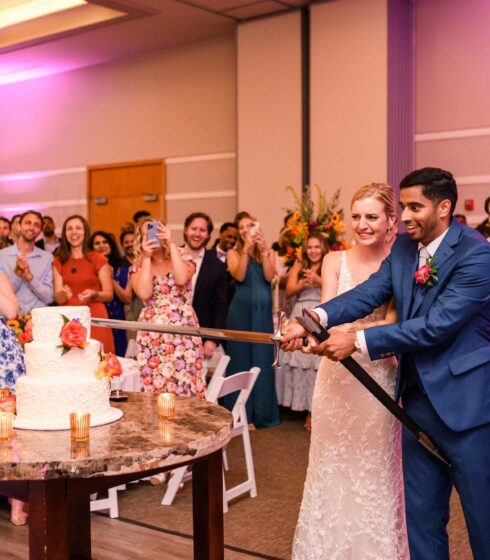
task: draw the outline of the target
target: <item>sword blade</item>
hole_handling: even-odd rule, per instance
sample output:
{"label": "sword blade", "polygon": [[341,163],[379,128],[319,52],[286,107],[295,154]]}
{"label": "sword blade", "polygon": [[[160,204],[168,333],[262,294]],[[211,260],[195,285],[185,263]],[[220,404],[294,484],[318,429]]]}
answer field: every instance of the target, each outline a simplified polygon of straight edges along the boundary
{"label": "sword blade", "polygon": [[168,324],[161,324],[110,319],[92,318],[90,323],[96,327],[104,327],[123,330],[153,332],[168,334],[187,336],[195,336],[209,339],[270,344],[274,344],[277,339],[272,333],[268,333],[222,329],[199,327],[190,327]]}

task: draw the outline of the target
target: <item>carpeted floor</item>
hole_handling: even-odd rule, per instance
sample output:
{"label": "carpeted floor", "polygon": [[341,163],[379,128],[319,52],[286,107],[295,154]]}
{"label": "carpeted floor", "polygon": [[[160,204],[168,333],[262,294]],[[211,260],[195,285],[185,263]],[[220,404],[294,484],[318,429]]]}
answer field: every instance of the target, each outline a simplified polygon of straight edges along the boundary
{"label": "carpeted floor", "polygon": [[[225,517],[225,542],[228,547],[254,553],[260,558],[290,560],[291,545],[299,509],[307,465],[309,441],[309,434],[303,429],[304,415],[285,412],[283,424],[276,428],[251,432],[258,496],[252,499],[245,495],[234,501]],[[120,517],[125,518],[180,534],[192,535],[191,484],[187,484],[182,492],[178,494],[172,506],[160,506],[165,485],[155,487],[146,482],[129,485],[127,491],[119,492]],[[453,494],[449,529],[452,560],[471,560],[472,556],[469,547],[465,525],[458,498]],[[231,486],[245,478],[243,455],[238,437],[230,444],[228,453],[230,469],[226,479]]]}

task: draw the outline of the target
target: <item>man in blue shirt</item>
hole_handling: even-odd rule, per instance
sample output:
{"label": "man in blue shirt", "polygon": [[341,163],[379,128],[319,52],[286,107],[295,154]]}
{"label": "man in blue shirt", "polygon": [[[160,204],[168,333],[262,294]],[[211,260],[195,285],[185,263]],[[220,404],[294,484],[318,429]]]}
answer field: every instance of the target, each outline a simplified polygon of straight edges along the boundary
{"label": "man in blue shirt", "polygon": [[42,217],[40,213],[31,209],[22,214],[20,222],[20,234],[17,243],[0,251],[0,270],[7,275],[12,285],[19,303],[19,315],[29,314],[33,308],[46,306],[53,302],[53,280],[52,265],[53,257],[51,253],[40,249],[35,246],[35,241],[41,230],[42,224]]}

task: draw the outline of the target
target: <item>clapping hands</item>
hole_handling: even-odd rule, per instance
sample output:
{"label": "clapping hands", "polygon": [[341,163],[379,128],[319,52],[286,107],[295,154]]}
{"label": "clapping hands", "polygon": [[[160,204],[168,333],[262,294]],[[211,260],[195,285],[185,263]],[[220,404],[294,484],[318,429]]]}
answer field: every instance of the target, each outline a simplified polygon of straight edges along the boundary
{"label": "clapping hands", "polygon": [[303,278],[305,287],[311,288],[317,285],[321,286],[321,278],[317,273],[317,272],[312,269],[303,269],[302,274],[303,272]]}
{"label": "clapping hands", "polygon": [[16,264],[14,271],[15,274],[29,282],[31,281],[33,276],[30,270],[27,257],[21,254],[17,257]]}

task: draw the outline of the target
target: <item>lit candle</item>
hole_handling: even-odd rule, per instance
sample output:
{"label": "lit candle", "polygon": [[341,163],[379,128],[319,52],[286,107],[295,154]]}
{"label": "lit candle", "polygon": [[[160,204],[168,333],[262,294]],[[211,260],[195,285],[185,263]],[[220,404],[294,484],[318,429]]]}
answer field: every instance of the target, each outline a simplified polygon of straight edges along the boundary
{"label": "lit candle", "polygon": [[175,414],[175,410],[176,400],[175,394],[171,393],[161,393],[158,397],[157,406],[158,412],[158,416],[162,418],[169,419],[173,418]]}
{"label": "lit candle", "polygon": [[70,423],[71,439],[78,442],[87,441],[89,440],[90,418],[90,413],[86,412],[75,412],[70,414]]}
{"label": "lit candle", "polygon": [[13,436],[13,413],[9,412],[0,412],[0,440],[10,440]]}

